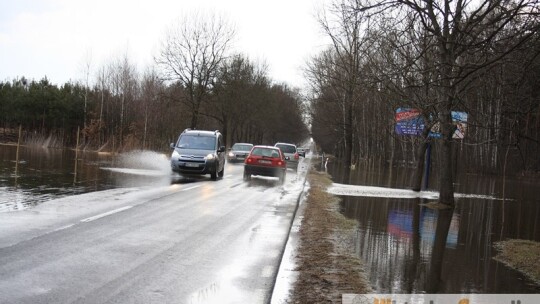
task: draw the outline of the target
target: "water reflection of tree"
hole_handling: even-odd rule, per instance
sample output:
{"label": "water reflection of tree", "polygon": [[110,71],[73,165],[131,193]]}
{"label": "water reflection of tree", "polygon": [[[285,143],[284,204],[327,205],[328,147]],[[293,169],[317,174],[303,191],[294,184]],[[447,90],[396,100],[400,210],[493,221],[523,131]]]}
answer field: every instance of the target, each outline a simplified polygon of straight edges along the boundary
{"label": "water reflection of tree", "polygon": [[425,289],[427,293],[435,293],[440,292],[442,280],[442,268],[449,230],[454,210],[453,208],[439,210],[437,220],[435,236],[428,275]]}
{"label": "water reflection of tree", "polygon": [[420,244],[421,240],[420,223],[421,203],[425,199],[416,199],[414,203],[413,211],[412,226],[412,239],[413,253],[412,257],[409,262],[405,264],[405,272],[408,277],[406,284],[406,293],[414,293],[415,289],[414,288],[415,282],[417,281],[421,256]]}
{"label": "water reflection of tree", "polygon": [[[540,206],[537,202],[537,182],[527,185],[521,180],[510,179],[506,195],[516,201],[505,204],[495,199],[471,198],[460,198],[453,212],[440,212],[422,205],[427,201],[420,199],[397,199],[362,197],[343,197],[343,214],[358,220],[359,232],[355,248],[365,263],[371,284],[378,292],[397,293],[440,292],[519,293],[538,293],[539,289],[525,282],[517,273],[493,260],[494,250],[491,242],[507,238],[518,238],[540,241]],[[360,161],[351,173],[350,184],[407,188],[411,170]],[[462,175],[455,187],[461,193],[473,193],[497,196],[501,187],[501,179],[494,176]],[[342,170],[347,170],[333,161],[327,168],[335,182],[341,183]],[[400,234],[389,230],[394,223],[406,234]]]}

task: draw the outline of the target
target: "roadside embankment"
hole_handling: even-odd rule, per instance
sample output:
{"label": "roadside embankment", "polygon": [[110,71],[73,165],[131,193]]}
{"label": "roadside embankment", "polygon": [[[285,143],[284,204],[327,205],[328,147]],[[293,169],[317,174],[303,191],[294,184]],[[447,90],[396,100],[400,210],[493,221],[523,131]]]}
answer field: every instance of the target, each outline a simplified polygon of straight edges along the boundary
{"label": "roadside embankment", "polygon": [[307,177],[310,186],[306,200],[302,224],[300,228],[300,244],[297,251],[296,262],[298,275],[290,297],[290,303],[341,303],[341,294],[346,293],[366,293],[371,290],[365,277],[361,260],[354,253],[354,239],[356,231],[356,221],[345,218],[339,211],[339,198],[326,192],[326,188],[332,183],[327,174],[311,170]]}

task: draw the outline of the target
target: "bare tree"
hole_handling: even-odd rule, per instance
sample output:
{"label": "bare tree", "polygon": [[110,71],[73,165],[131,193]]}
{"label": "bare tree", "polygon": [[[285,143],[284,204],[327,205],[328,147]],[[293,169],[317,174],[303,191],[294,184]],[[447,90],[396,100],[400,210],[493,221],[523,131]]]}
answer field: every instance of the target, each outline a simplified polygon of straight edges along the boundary
{"label": "bare tree", "polygon": [[167,79],[178,82],[187,92],[187,99],[181,99],[191,110],[191,128],[197,127],[202,104],[206,101],[211,89],[212,83],[221,63],[226,57],[227,52],[235,33],[233,27],[228,24],[224,18],[215,15],[205,16],[198,14],[193,14],[185,17],[177,26],[169,30],[162,44],[160,53],[155,59],[158,65],[162,68]]}
{"label": "bare tree", "polygon": [[139,92],[139,77],[134,64],[130,62],[127,53],[115,60],[110,66],[111,84],[112,92],[120,107],[115,113],[119,119],[119,122],[113,124],[116,129],[114,133],[119,135],[119,148],[123,148],[124,142],[124,134],[130,123],[133,118],[128,112],[132,111],[130,105],[138,98]]}
{"label": "bare tree", "polygon": [[[452,119],[451,112],[462,105],[462,96],[474,79],[489,70],[490,66],[499,61],[534,36],[538,29],[537,21],[539,9],[537,0],[497,1],[486,0],[482,1],[452,0],[410,0],[366,1],[356,0],[351,5],[350,10],[363,13],[365,18],[377,16],[383,20],[392,19],[396,21],[393,26],[405,32],[417,32],[422,40],[409,40],[409,44],[424,45],[414,57],[409,57],[410,67],[424,60],[429,60],[428,70],[431,74],[429,86],[435,91],[435,100],[434,107],[437,121],[441,127],[440,190],[440,202],[450,205],[454,205],[452,145],[452,135],[455,129]],[[394,46],[402,51],[406,45]],[[404,19],[412,22],[403,23]],[[505,48],[498,48],[502,44]]]}
{"label": "bare tree", "polygon": [[[85,85],[84,83],[85,88],[84,99],[84,113],[83,128],[87,128],[87,119],[88,93],[89,87],[90,89],[89,83],[89,79],[91,72],[92,59],[92,55],[91,50],[87,50],[82,67],[85,79]],[[83,140],[86,141],[86,138]]]}
{"label": "bare tree", "polygon": [[143,149],[146,149],[148,146],[147,140],[148,136],[149,120],[150,112],[153,111],[160,110],[156,105],[158,99],[160,95],[160,91],[162,90],[162,85],[157,73],[154,69],[147,69],[143,76],[141,85],[142,87],[141,105],[144,118],[143,134],[142,143]]}
{"label": "bare tree", "polygon": [[362,52],[366,45],[367,41],[364,33],[368,24],[361,19],[361,13],[357,11],[348,9],[345,1],[334,3],[329,9],[330,15],[323,11],[318,17],[319,23],[332,42],[331,50],[326,53],[324,60],[327,79],[331,84],[336,99],[340,105],[343,122],[342,124],[344,156],[345,165],[349,167],[352,162],[354,119],[355,112],[357,111],[360,102],[359,95],[360,86],[362,79],[361,71],[362,59]]}

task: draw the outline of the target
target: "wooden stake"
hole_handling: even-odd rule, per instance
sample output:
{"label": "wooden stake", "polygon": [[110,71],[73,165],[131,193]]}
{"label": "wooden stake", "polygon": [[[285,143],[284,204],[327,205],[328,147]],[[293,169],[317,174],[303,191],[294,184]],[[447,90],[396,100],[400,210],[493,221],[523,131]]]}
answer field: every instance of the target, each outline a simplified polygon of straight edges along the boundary
{"label": "wooden stake", "polygon": [[19,156],[20,147],[22,134],[22,125],[19,125],[19,132],[17,148],[16,153],[16,159],[15,174],[17,177],[18,172]]}
{"label": "wooden stake", "polygon": [[75,185],[77,177],[77,172],[78,156],[78,152],[80,136],[80,126],[78,126],[77,133],[77,138],[75,150],[75,158],[74,175],[74,180],[73,182]]}

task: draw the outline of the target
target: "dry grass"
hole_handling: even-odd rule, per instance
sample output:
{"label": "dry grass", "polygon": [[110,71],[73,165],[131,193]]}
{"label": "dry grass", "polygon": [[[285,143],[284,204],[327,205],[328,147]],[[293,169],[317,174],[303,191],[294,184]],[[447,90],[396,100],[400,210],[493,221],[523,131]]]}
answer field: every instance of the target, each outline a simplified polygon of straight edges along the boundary
{"label": "dry grass", "polygon": [[300,230],[300,246],[298,250],[297,262],[299,274],[294,290],[291,295],[291,303],[341,303],[341,293],[366,293],[370,291],[369,285],[365,278],[361,261],[354,253],[352,245],[354,241],[356,222],[345,218],[339,211],[339,202],[338,198],[327,193],[326,188],[332,183],[328,175],[312,171],[308,176],[310,187],[305,205],[304,218]]}
{"label": "dry grass", "polygon": [[513,239],[495,243],[495,246],[500,252],[494,259],[503,263],[508,266],[521,272],[538,284],[540,284],[540,265],[539,261],[540,253],[540,243],[532,241],[524,240]]}

